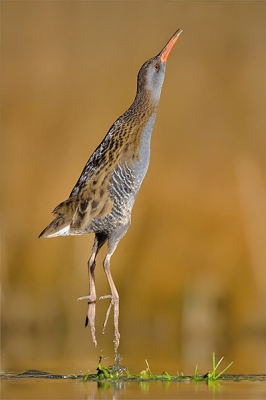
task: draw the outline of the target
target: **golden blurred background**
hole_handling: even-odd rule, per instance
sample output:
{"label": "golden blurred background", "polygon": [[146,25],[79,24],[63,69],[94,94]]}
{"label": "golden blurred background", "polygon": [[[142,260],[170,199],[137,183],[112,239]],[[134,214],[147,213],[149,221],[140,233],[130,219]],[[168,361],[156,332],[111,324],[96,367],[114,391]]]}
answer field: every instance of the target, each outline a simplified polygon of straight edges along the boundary
{"label": "golden blurred background", "polygon": [[[38,240],[38,235],[52,219],[51,212],[56,205],[67,198],[89,157],[113,123],[129,106],[135,97],[137,71],[147,59],[156,55],[177,28],[183,28],[183,33],[169,56],[166,76],[152,139],[150,168],[139,194],[133,211],[131,227],[112,258],[112,271],[120,296],[120,352],[131,372],[135,374],[146,367],[144,359],[148,360],[153,373],[169,372],[193,374],[196,362],[202,374],[210,370],[212,351],[229,363],[233,359],[232,373],[263,373],[265,364],[264,330],[265,322],[265,85],[265,11],[263,2],[245,2],[47,1],[3,1],[1,5],[2,65],[2,296],[2,370],[44,369],[75,373],[86,369],[95,370],[99,354],[109,358],[104,364],[113,363],[113,328],[111,319],[104,336],[100,333],[109,301],[103,300],[97,304],[97,326],[98,348],[94,348],[89,329],[84,329],[87,303],[75,301],[88,293],[87,263],[93,242],[93,235],[45,240]],[[99,255],[96,272],[97,296],[110,294],[102,266],[105,247]]]}

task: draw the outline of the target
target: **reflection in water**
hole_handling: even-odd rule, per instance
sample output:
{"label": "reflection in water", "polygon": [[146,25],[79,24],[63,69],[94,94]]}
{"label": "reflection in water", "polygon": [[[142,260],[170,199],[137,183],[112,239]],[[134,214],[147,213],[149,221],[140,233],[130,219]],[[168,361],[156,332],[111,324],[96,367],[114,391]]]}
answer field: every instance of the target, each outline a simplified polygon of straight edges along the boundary
{"label": "reflection in water", "polygon": [[251,382],[247,381],[243,382],[222,381],[202,382],[195,381],[179,382],[162,382],[143,381],[139,382],[98,382],[97,389],[94,384],[85,386],[87,391],[86,396],[86,400],[103,399],[111,399],[115,400],[124,399],[152,399],[156,398],[165,399],[170,399],[183,398],[190,399],[200,398],[216,400],[214,399],[220,399],[221,393],[224,400],[228,399],[248,399],[252,400],[257,399],[264,399],[265,389],[265,382]]}
{"label": "reflection in water", "polygon": [[126,390],[127,388],[128,383],[124,381],[119,381],[121,380],[117,381],[113,381],[109,382],[107,381],[97,382],[97,387],[99,392],[111,391],[112,393],[112,399],[118,399],[119,397],[119,392],[122,390]]}

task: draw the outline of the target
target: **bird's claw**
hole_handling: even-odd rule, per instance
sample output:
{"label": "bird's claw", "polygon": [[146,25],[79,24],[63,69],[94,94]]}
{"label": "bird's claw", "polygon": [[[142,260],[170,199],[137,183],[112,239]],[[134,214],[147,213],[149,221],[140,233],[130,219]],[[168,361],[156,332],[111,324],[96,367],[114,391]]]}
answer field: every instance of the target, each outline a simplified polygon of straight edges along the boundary
{"label": "bird's claw", "polygon": [[90,299],[89,300],[92,298],[88,295],[87,296],[83,296],[78,298],[77,301],[84,300]]}
{"label": "bird's claw", "polygon": [[114,297],[111,295],[103,295],[105,296],[100,296],[99,299],[100,300],[108,298],[112,298],[111,299]]}

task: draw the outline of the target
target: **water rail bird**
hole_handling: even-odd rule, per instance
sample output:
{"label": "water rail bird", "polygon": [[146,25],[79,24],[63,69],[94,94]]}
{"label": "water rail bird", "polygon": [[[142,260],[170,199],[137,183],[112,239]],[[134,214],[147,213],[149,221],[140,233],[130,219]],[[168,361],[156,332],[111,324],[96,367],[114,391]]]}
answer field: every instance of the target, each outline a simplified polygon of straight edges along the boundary
{"label": "water rail bird", "polygon": [[110,298],[110,304],[108,308],[103,326],[103,333],[106,326],[111,309],[114,308],[114,347],[116,356],[120,338],[118,323],[119,319],[119,296],[110,271],[110,260],[121,238],[126,234],[131,222],[131,212],[137,195],[148,168],[150,156],[150,141],[159,102],[166,69],[166,63],[169,53],[182,32],[179,28],[163,48],[159,54],[145,62],[140,69],[137,78],[137,90],[135,98],[128,110],[115,121],[102,141],[90,157],[68,199],[57,205],[53,212],[55,218],[42,232],[38,237],[49,238],[59,236],[77,235],[94,233],[95,237],[91,256],[88,262],[88,268],[90,291],[88,296],[80,297],[79,300],[86,299],[88,303],[88,310],[84,326],[90,325],[93,343],[97,345],[95,330],[96,302],[96,292],[94,271],[96,266],[96,257],[101,247],[107,242],[107,253],[103,263],[104,270],[111,290],[111,294],[99,298]]}

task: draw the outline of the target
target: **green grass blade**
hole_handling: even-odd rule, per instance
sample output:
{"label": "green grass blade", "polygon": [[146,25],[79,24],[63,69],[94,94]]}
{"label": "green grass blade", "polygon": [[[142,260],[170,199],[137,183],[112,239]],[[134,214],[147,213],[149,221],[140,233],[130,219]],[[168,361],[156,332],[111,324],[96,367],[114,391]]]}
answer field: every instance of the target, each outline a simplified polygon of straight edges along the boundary
{"label": "green grass blade", "polygon": [[229,367],[233,364],[233,360],[228,366],[224,368],[224,370],[217,375],[216,379],[218,379]]}
{"label": "green grass blade", "polygon": [[194,374],[194,378],[197,378],[198,376],[198,365],[197,363],[195,369]]}
{"label": "green grass blade", "polygon": [[216,365],[215,360],[215,352],[213,352],[212,357],[212,374],[216,375],[214,374],[215,372],[215,363]]}
{"label": "green grass blade", "polygon": [[215,372],[216,370],[221,363],[223,361],[224,357],[222,357],[217,364],[215,368]]}

